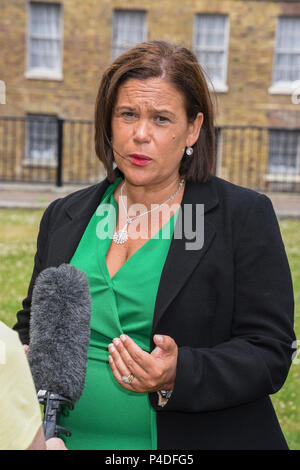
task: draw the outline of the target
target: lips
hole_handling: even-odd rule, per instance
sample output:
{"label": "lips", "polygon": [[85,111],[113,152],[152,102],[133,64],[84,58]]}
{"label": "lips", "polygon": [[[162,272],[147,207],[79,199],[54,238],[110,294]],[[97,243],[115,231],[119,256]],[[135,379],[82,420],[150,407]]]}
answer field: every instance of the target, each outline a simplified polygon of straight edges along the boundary
{"label": "lips", "polygon": [[129,155],[130,157],[143,160],[151,160],[151,158],[145,155],[141,154],[133,154]]}
{"label": "lips", "polygon": [[152,160],[151,158],[145,155],[141,154],[130,154],[129,157],[129,161],[130,159],[131,163],[137,166],[144,166],[150,163]]}

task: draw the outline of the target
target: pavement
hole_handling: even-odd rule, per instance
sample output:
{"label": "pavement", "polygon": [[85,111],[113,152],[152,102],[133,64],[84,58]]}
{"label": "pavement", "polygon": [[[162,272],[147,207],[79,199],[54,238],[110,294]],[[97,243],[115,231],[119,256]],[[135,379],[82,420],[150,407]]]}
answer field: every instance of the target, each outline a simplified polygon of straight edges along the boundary
{"label": "pavement", "polygon": [[[8,208],[15,209],[19,208],[32,209],[41,209],[45,208],[54,200],[65,196],[77,190],[86,187],[84,186],[70,186],[58,187],[47,185],[42,185],[6,183],[0,183],[0,208]],[[287,218],[300,218],[300,193],[265,193],[272,201],[274,209],[278,218],[282,219]]]}
{"label": "pavement", "polygon": [[53,200],[64,197],[69,194],[85,187],[84,185],[78,186],[69,186],[59,187],[47,185],[12,184],[0,183],[0,208],[19,208],[32,209],[34,208],[39,209],[46,208]]}

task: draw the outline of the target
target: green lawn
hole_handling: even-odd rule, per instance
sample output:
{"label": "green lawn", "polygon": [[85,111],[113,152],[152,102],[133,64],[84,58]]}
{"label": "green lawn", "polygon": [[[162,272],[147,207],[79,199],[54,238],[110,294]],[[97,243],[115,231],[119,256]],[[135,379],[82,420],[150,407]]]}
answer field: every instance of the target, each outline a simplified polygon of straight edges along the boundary
{"label": "green lawn", "polygon": [[[16,313],[21,307],[21,303],[26,294],[33,267],[33,257],[35,252],[36,240],[39,224],[43,210],[10,210],[0,209],[0,257],[1,261],[0,268],[0,287],[1,291],[0,308],[0,319],[10,326],[15,323]],[[300,387],[300,350],[297,359],[292,366],[288,377],[282,389],[275,395],[271,397],[282,428],[291,450],[300,450],[300,397],[299,393]],[[295,297],[295,328],[297,337],[300,337],[300,220],[285,220],[280,222],[281,229],[293,277]]]}

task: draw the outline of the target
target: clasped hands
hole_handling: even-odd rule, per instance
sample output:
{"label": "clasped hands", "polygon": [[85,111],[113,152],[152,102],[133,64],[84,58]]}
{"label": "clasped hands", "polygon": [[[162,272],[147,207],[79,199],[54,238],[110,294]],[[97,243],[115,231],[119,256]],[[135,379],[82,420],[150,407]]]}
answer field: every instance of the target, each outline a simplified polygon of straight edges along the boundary
{"label": "clasped hands", "polygon": [[[167,390],[172,390],[175,384],[178,350],[176,343],[171,337],[164,335],[155,335],[153,339],[156,347],[150,354],[142,349],[127,335],[121,335],[120,338],[115,338],[108,348],[110,355],[108,359],[113,374],[117,382],[125,389],[139,393],[153,392],[164,389]],[[129,384],[122,382],[122,376],[128,377],[131,373],[134,377],[133,381]]]}

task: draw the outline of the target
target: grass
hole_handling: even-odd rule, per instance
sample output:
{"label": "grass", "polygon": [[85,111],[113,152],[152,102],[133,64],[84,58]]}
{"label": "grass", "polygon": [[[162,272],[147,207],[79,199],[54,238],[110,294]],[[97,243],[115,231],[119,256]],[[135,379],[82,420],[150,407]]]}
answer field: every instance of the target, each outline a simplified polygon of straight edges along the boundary
{"label": "grass", "polygon": [[[26,297],[29,281],[31,277],[33,266],[33,261],[36,245],[36,238],[43,210],[11,210],[1,209],[0,214],[0,257],[1,261],[0,268],[0,287],[1,291],[0,308],[0,320],[12,327],[16,320],[16,312],[22,308],[22,300]],[[279,392],[271,397],[274,406],[281,426],[291,450],[300,450],[300,397],[298,392],[300,388],[300,347],[299,352],[295,362],[292,366],[285,384]],[[295,329],[297,338],[300,338],[300,220],[281,220],[280,226],[292,273],[295,298]]]}
{"label": "grass", "polygon": [[[300,384],[300,341],[299,344],[296,359],[292,365],[287,379],[281,390],[276,394],[271,397],[280,423],[291,450],[300,450],[300,398],[299,394]],[[300,337],[300,220],[284,220],[280,222],[282,237],[284,241],[289,262],[292,274],[295,300],[295,331],[298,342]]]}

